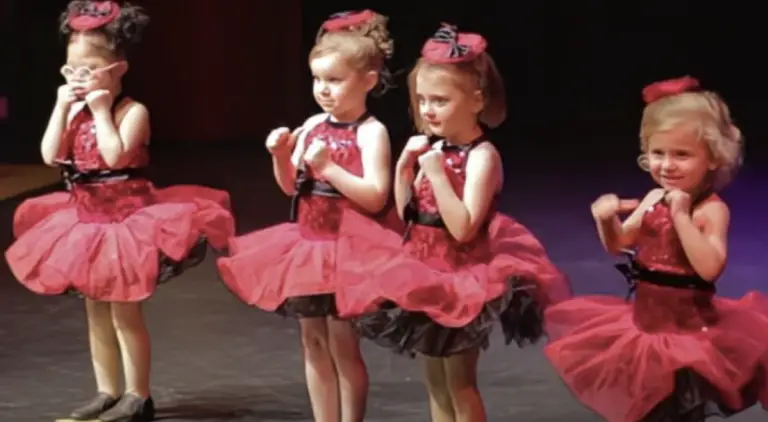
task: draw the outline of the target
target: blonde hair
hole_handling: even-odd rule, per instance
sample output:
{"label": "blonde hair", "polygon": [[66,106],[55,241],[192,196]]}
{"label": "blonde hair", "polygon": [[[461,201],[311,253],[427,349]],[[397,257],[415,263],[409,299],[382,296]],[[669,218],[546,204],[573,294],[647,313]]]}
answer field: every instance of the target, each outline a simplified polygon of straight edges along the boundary
{"label": "blonde hair", "polygon": [[465,62],[451,63],[430,63],[421,57],[409,74],[408,81],[411,113],[415,128],[420,132],[430,135],[428,128],[421,117],[419,110],[419,101],[416,89],[418,72],[424,69],[441,69],[473,82],[473,89],[479,89],[482,93],[484,101],[484,106],[478,117],[479,121],[490,128],[494,128],[502,124],[507,115],[506,94],[503,80],[492,57],[488,53],[484,52]]}
{"label": "blonde hair", "polygon": [[370,21],[359,26],[340,31],[328,32],[322,28],[318,32],[315,45],[310,52],[309,60],[335,53],[339,53],[348,59],[349,64],[356,69],[364,71],[375,71],[379,73],[380,83],[385,85],[389,82],[381,79],[388,77],[385,66],[385,61],[393,56],[394,48],[394,43],[389,34],[387,27],[388,17],[375,13]]}
{"label": "blonde hair", "polygon": [[641,149],[642,153],[638,160],[641,168],[648,171],[648,145],[650,137],[657,133],[667,131],[685,124],[695,124],[699,139],[706,142],[711,157],[717,165],[712,181],[714,189],[721,189],[733,180],[743,161],[743,137],[738,127],[734,125],[727,105],[717,93],[707,91],[687,92],[662,98],[652,102],[645,107],[642,118],[640,132]]}

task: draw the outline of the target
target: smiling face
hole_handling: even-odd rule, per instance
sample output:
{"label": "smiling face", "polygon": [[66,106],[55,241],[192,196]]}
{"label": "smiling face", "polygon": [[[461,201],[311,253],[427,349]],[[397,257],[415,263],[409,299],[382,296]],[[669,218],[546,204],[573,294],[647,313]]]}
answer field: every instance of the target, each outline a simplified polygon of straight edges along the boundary
{"label": "smiling face", "polygon": [[717,165],[712,158],[706,142],[700,138],[696,125],[686,124],[681,124],[668,131],[655,133],[648,138],[647,155],[648,168],[653,179],[665,189],[679,189],[691,193],[696,191],[705,181],[709,174],[717,169]]}

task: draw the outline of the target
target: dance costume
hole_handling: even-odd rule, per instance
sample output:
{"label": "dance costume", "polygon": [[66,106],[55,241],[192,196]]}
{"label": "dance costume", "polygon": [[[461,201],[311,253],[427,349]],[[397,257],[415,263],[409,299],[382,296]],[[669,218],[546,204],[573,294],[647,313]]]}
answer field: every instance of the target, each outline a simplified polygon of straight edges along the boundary
{"label": "dance costume", "polygon": [[[497,320],[501,322],[507,342],[514,340],[521,345],[525,340],[536,341],[542,334],[541,311],[544,307],[570,297],[570,289],[566,279],[550,261],[543,247],[525,227],[511,218],[492,211],[474,240],[460,244],[449,233],[440,215],[431,183],[425,176],[417,182],[410,204],[404,213],[408,226],[405,239],[352,214],[343,221],[340,232],[346,241],[339,246],[339,259],[346,263],[339,276],[342,287],[337,295],[340,316],[360,316],[356,324],[362,335],[398,352],[418,353],[430,356],[447,356],[486,346],[491,329]],[[445,170],[457,195],[462,198],[466,179],[466,161],[472,149],[484,141],[484,137],[463,147],[442,143]]]}
{"label": "dance costume", "polygon": [[[73,292],[92,300],[114,302],[134,302],[146,300],[154,293],[157,284],[179,274],[189,267],[202,261],[206,252],[206,242],[217,248],[225,247],[227,238],[234,233],[234,222],[229,210],[229,196],[226,192],[199,186],[180,185],[157,190],[147,178],[146,169],[149,163],[148,145],[137,147],[131,162],[123,169],[109,169],[98,150],[93,114],[86,105],[66,127],[62,141],[69,147],[65,156],[60,157],[68,192],[58,192],[26,200],[16,209],[13,228],[17,240],[6,250],[6,257],[12,272],[25,287],[38,294],[51,295]],[[119,97],[114,100],[112,114],[123,98]]]}
{"label": "dance costume", "polygon": [[765,297],[753,292],[738,300],[716,298],[714,284],[699,278],[688,260],[674,226],[668,205],[663,200],[649,207],[643,216],[635,254],[630,265],[619,266],[632,283],[635,299],[630,302],[617,297],[597,296],[575,298],[548,309],[546,313],[547,329],[551,342],[545,349],[547,356],[575,396],[610,422],[699,422],[711,415],[727,416],[759,402],[768,405],[768,385],[766,379],[768,364],[768,303]]}
{"label": "dance costume", "polygon": [[[296,317],[306,318],[336,315],[337,271],[346,264],[336,256],[340,239],[339,229],[345,210],[358,208],[327,182],[316,179],[311,170],[302,166],[296,178],[296,193],[292,199],[291,221],[231,239],[229,243],[230,256],[218,259],[218,267],[224,283],[242,300],[249,305],[268,311]],[[362,176],[363,170],[357,136],[358,127],[370,116],[366,114],[352,123],[333,122],[329,118],[310,129],[304,140],[304,150],[313,142],[323,142],[330,150],[331,160],[355,176]]]}

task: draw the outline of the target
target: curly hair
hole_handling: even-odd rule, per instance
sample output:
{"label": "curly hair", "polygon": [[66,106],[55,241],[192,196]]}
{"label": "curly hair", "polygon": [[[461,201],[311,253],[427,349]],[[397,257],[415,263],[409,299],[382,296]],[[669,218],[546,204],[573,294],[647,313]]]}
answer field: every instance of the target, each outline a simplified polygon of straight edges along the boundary
{"label": "curly hair", "polygon": [[378,72],[379,83],[375,93],[382,94],[393,87],[392,76],[385,64],[386,60],[390,59],[394,52],[394,42],[390,37],[387,27],[388,17],[374,12],[374,17],[368,22],[359,26],[340,31],[328,32],[321,28],[316,36],[316,43],[309,55],[310,60],[337,52],[348,58],[351,65],[360,70]]}
{"label": "curly hair", "polygon": [[[133,5],[127,1],[120,4],[120,14],[115,20],[101,27],[86,31],[89,33],[96,33],[101,35],[106,39],[108,49],[118,56],[125,56],[141,41],[143,33],[150,20],[142,7]],[[68,42],[73,34],[78,33],[69,26],[69,17],[72,12],[86,7],[96,2],[89,0],[74,0],[69,3],[67,8],[60,16],[60,32]]]}
{"label": "curly hair", "polygon": [[662,98],[647,105],[644,110],[640,128],[641,154],[637,162],[644,170],[648,170],[648,146],[650,137],[657,133],[667,131],[684,124],[694,124],[700,139],[706,142],[710,155],[718,166],[714,173],[713,188],[721,189],[733,180],[743,161],[743,148],[744,142],[741,131],[733,122],[728,106],[718,94],[710,91],[699,91],[697,92],[687,92]]}

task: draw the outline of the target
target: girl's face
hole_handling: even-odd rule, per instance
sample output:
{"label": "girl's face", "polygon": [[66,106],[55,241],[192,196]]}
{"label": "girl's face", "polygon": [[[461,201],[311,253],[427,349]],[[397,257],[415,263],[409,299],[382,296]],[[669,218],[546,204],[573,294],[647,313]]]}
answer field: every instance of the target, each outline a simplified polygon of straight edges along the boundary
{"label": "girl's face", "polygon": [[705,140],[700,139],[698,132],[693,125],[680,125],[669,131],[656,133],[649,138],[647,156],[650,173],[654,180],[665,189],[678,189],[694,194],[702,186],[710,172],[717,169],[717,165],[712,158]]}
{"label": "girl's face", "polygon": [[463,80],[462,76],[445,69],[424,66],[417,72],[415,91],[419,106],[419,114],[431,134],[441,137],[448,138],[455,137],[472,129],[478,124],[478,116],[483,106],[482,98],[479,92],[474,92],[469,89],[469,82]]}
{"label": "girl's face", "polygon": [[360,109],[364,108],[368,92],[375,86],[377,73],[361,71],[350,66],[345,57],[339,53],[333,53],[311,59],[310,66],[314,80],[313,87],[313,92],[316,102],[323,110],[341,121],[349,121],[359,117]]}
{"label": "girl's face", "polygon": [[98,90],[108,90],[113,91],[120,81],[127,68],[126,62],[118,60],[110,50],[106,48],[103,37],[97,34],[74,34],[71,38],[67,50],[67,61],[60,71],[77,96],[83,99],[88,93]]}

